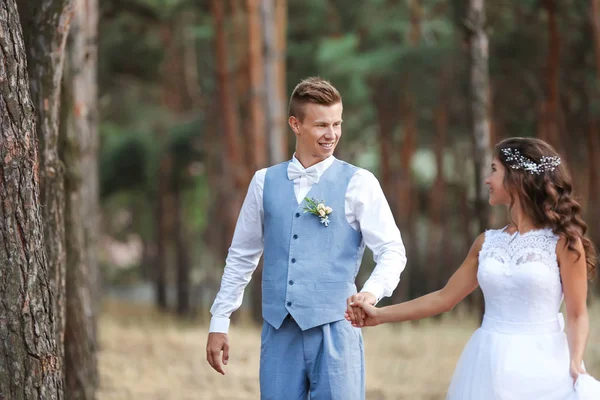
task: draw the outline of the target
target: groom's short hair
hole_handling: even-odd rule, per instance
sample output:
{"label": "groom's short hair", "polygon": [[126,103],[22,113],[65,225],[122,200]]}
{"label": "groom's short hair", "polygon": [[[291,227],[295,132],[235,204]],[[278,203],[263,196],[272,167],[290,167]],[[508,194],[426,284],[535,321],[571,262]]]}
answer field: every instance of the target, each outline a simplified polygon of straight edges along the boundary
{"label": "groom's short hair", "polygon": [[304,105],[308,103],[320,104],[328,106],[336,104],[342,101],[339,91],[328,81],[319,77],[309,77],[302,80],[295,88],[290,98],[288,112],[289,116],[293,116],[302,121],[304,117]]}

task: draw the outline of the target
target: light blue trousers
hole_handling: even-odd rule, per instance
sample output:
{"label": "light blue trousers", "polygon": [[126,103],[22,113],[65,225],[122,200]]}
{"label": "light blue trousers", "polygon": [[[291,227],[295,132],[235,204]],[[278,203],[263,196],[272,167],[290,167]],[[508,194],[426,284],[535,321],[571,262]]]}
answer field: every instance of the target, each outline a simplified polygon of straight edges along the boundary
{"label": "light blue trousers", "polygon": [[352,327],[348,321],[343,320],[302,331],[293,319],[287,317],[279,329],[275,329],[264,321],[261,336],[260,378],[261,400],[365,400],[365,375],[362,333],[359,329]]}

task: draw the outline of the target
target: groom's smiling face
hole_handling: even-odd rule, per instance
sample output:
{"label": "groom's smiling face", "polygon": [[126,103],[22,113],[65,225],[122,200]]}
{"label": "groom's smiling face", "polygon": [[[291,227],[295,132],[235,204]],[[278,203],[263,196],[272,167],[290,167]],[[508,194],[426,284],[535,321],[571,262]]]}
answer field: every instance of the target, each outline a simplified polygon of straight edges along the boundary
{"label": "groom's smiling face", "polygon": [[343,106],[341,102],[339,102],[329,106],[320,104],[310,103],[303,105],[303,118],[290,117],[289,123],[296,136],[297,141],[296,146],[296,157],[306,168],[319,162],[327,158],[332,155],[342,134],[341,126]]}

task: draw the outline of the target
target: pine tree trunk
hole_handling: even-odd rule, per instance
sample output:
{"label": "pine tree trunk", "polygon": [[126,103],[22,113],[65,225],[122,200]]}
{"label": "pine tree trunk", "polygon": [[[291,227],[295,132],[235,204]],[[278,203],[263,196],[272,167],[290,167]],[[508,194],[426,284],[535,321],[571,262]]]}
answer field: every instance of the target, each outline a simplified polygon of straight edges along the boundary
{"label": "pine tree trunk", "polygon": [[554,0],[544,0],[544,4],[548,17],[548,52],[546,70],[546,98],[542,106],[540,118],[544,121],[541,124],[542,128],[538,135],[541,139],[546,141],[558,149],[563,148],[561,141],[561,131],[562,113],[560,105],[560,45],[561,47],[557,16],[557,7]]}
{"label": "pine tree trunk", "polygon": [[14,0],[0,0],[0,229],[0,346],[0,398],[13,400],[36,399],[63,399],[63,382],[60,343],[56,334],[60,331],[61,320],[57,310],[52,281],[54,272],[47,257],[42,229],[44,224],[39,200],[40,188],[39,163],[33,100],[30,96],[26,51],[17,6]]}
{"label": "pine tree trunk", "polygon": [[67,248],[65,356],[65,395],[67,399],[82,400],[93,400],[98,383],[96,353],[96,319],[99,301],[99,289],[96,254],[96,246],[98,223],[98,181],[97,158],[98,151],[96,66],[97,54],[97,23],[98,13],[97,2],[93,0],[75,0],[75,10],[67,45],[63,83],[61,116],[61,158],[65,164],[65,231]]}
{"label": "pine tree trunk", "polygon": [[443,71],[440,80],[440,88],[439,101],[435,111],[435,139],[436,177],[430,193],[429,204],[429,212],[430,220],[429,233],[427,243],[431,244],[426,262],[427,265],[433,268],[434,272],[431,281],[430,290],[437,290],[445,283],[446,275],[445,273],[449,248],[446,248],[446,236],[449,236],[445,230],[448,226],[447,208],[445,205],[447,201],[446,184],[445,184],[443,163],[444,161],[444,151],[446,147],[446,140],[448,128],[448,109],[449,99],[447,87],[448,74]]}
{"label": "pine tree trunk", "polygon": [[41,0],[37,1],[19,0],[19,6],[26,46],[31,96],[36,112],[36,124],[39,143],[40,198],[44,224],[44,240],[49,268],[52,278],[51,282],[56,301],[56,333],[61,355],[61,366],[63,356],[66,301],[66,259],[64,221],[64,166],[59,158],[58,150],[60,94],[66,40],[71,22],[73,0]]}
{"label": "pine tree trunk", "polygon": [[175,243],[177,262],[177,313],[181,316],[185,316],[189,314],[190,310],[190,284],[191,262],[189,256],[189,252],[187,240],[187,235],[184,222],[185,221],[182,194],[182,187],[176,187],[173,192],[174,208],[174,225]]}
{"label": "pine tree trunk", "polygon": [[[285,43],[281,31],[286,22],[285,15],[285,4],[276,5],[276,0],[261,0],[262,21],[265,55],[265,68],[266,108],[266,120],[269,155],[269,165],[281,162],[287,158],[284,141],[286,131],[285,96],[283,99],[281,86],[286,80],[280,76],[285,69],[281,67],[281,63],[285,63]],[[276,20],[278,10],[281,21]]]}
{"label": "pine tree trunk", "polygon": [[266,142],[265,108],[264,83],[265,85],[263,46],[263,39],[261,29],[260,0],[247,0],[248,18],[248,30],[247,34],[248,46],[248,74],[250,85],[249,108],[250,135],[249,152],[251,155],[250,170],[255,171],[267,165],[267,153],[265,152]]}
{"label": "pine tree trunk", "polygon": [[[250,130],[249,134],[250,138],[249,148],[250,158],[250,171],[253,172],[267,166],[268,153],[266,149],[267,141],[267,131],[265,121],[265,94],[264,90],[265,82],[263,43],[263,37],[261,27],[261,17],[260,0],[247,0],[248,22],[247,42],[248,46],[248,74],[250,85],[249,107],[250,111]],[[251,284],[251,292],[252,318],[257,323],[262,322],[262,262],[260,262],[252,277]]]}
{"label": "pine tree trunk", "polygon": [[228,65],[229,48],[226,40],[224,3],[220,0],[212,0],[212,8],[215,31],[215,46],[217,69],[220,113],[221,117],[224,147],[224,173],[223,188],[228,203],[222,206],[227,210],[225,218],[227,241],[232,239],[238,214],[242,200],[239,195],[244,189],[244,168],[240,165],[241,155],[238,137],[239,128],[238,115],[236,111],[235,100],[232,96],[232,80]]}
{"label": "pine tree trunk", "polygon": [[[375,105],[377,113],[377,119],[379,126],[379,131],[380,175],[381,184],[384,192],[390,203],[391,209],[395,210],[395,196],[393,196],[392,175],[392,154],[394,145],[392,136],[393,126],[392,112],[387,101],[383,100],[387,96],[373,96],[373,101]],[[372,92],[380,93],[381,87],[376,86]]]}
{"label": "pine tree trunk", "polygon": [[484,29],[485,25],[485,0],[470,0],[467,21],[467,26],[469,49],[470,73],[470,103],[472,131],[474,145],[473,149],[475,173],[476,201],[475,205],[478,223],[478,231],[483,232],[488,226],[488,193],[483,181],[491,163],[490,129],[489,112],[489,92],[488,51],[488,40]]}
{"label": "pine tree trunk", "polygon": [[600,81],[600,0],[591,0],[591,7],[590,20],[592,28],[594,42],[596,71],[596,76],[599,83]]}
{"label": "pine tree trunk", "polygon": [[[154,268],[155,302],[156,306],[161,310],[168,310],[167,287],[167,279],[168,259],[167,255],[169,232],[169,225],[168,216],[170,212],[168,208],[170,192],[170,182],[172,163],[171,154],[164,154],[160,160],[158,174],[158,187],[155,204],[156,210],[154,225],[156,246],[156,256]],[[164,140],[164,135],[162,132],[159,136]]]}
{"label": "pine tree trunk", "polygon": [[[590,219],[589,223],[591,235],[597,247],[600,246],[600,211],[597,205],[600,200],[600,174],[599,170],[600,166],[600,115],[597,110],[595,114],[591,115],[590,130],[588,134],[588,140],[589,162],[588,166],[589,176],[588,190],[589,196],[588,200]],[[594,43],[596,71],[596,89],[592,94],[595,104],[600,104],[600,0],[591,0],[591,6],[590,21],[592,28]],[[600,267],[597,271],[597,276],[600,277]],[[599,289],[600,287],[600,279],[597,279]]]}
{"label": "pine tree trunk", "polygon": [[278,141],[281,148],[281,154],[279,158],[274,157],[271,164],[283,161],[288,158],[288,117],[287,108],[288,96],[286,86],[286,77],[287,65],[286,60],[287,48],[288,0],[276,0],[275,5],[275,15],[276,27],[275,38],[276,58],[276,66],[275,91],[278,96],[279,106],[278,108],[280,113],[277,119],[277,123],[279,135]]}

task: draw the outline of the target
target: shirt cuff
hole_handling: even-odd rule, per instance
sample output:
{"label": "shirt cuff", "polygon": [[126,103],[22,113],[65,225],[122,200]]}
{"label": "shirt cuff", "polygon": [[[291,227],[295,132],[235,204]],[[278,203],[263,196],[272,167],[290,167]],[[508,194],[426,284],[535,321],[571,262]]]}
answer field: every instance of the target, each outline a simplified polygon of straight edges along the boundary
{"label": "shirt cuff", "polygon": [[216,317],[212,317],[210,322],[209,333],[217,332],[220,333],[228,333],[229,328],[230,324],[230,319],[225,317],[218,317],[214,316]]}
{"label": "shirt cuff", "polygon": [[360,291],[361,292],[368,292],[374,295],[376,299],[376,304],[380,301],[383,296],[382,290],[379,289],[372,285],[366,284],[365,285]]}

